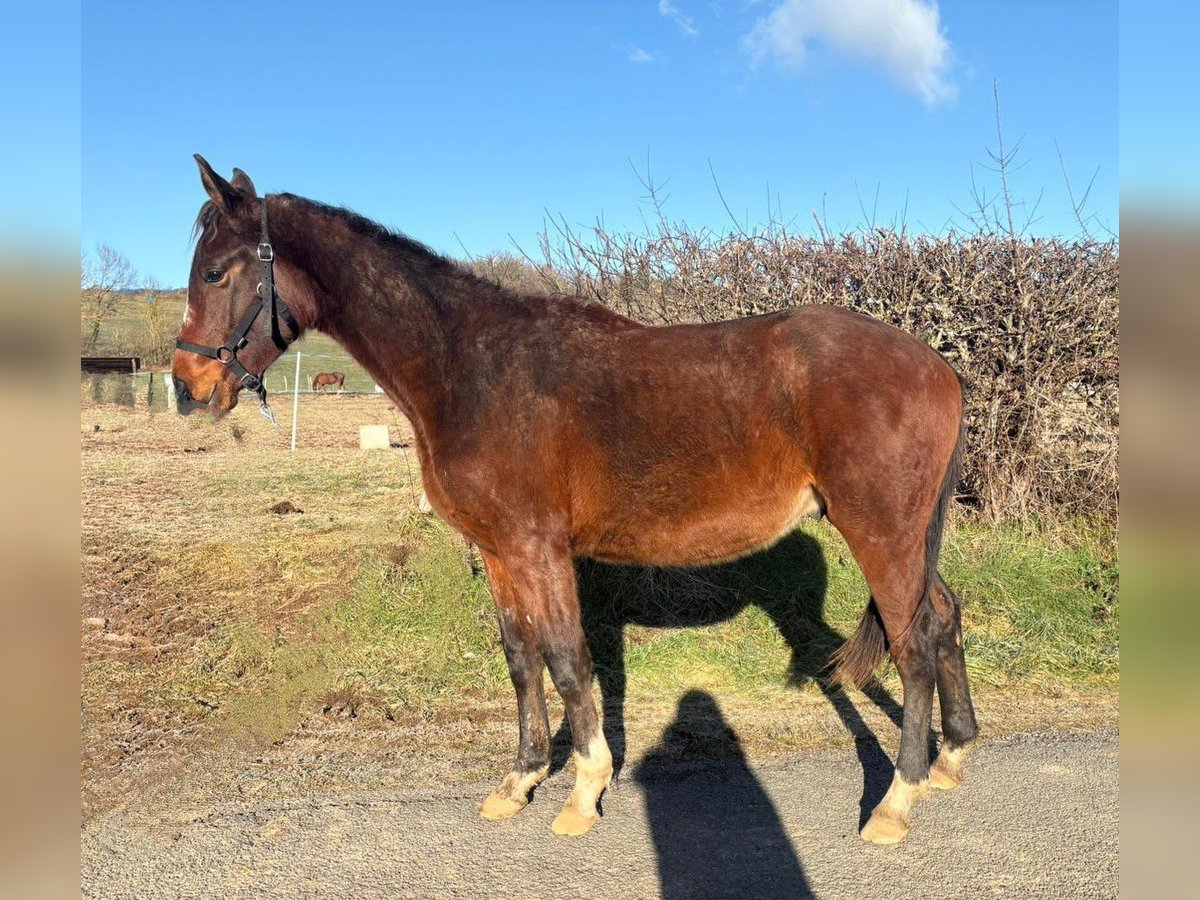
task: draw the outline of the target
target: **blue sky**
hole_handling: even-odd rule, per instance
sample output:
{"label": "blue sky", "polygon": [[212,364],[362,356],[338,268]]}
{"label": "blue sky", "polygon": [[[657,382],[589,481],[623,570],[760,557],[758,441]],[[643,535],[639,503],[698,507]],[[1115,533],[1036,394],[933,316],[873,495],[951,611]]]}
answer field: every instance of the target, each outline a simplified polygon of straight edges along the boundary
{"label": "blue sky", "polygon": [[636,227],[645,206],[630,162],[667,184],[668,213],[694,226],[733,227],[712,182],[710,164],[735,215],[754,223],[766,217],[768,196],[803,230],[821,208],[835,230],[862,225],[860,201],[885,224],[906,210],[910,229],[939,232],[970,203],[971,169],[995,142],[992,79],[999,83],[1007,140],[1023,140],[1014,193],[1031,201],[1044,191],[1035,233],[1076,233],[1056,147],[1060,148],[1077,191],[1097,172],[1088,209],[1115,231],[1118,223],[1117,5],[1030,2],[930,4],[920,0],[646,0],[634,3],[251,4],[89,3],[82,10],[82,247],[108,242],[126,254],[140,270],[171,286],[186,282],[189,227],[203,196],[190,154],[201,151],[220,172],[243,167],[261,191],[290,191],[357,210],[454,255],[512,249],[512,238],[531,248],[546,211],[583,224],[602,214],[609,228]]}

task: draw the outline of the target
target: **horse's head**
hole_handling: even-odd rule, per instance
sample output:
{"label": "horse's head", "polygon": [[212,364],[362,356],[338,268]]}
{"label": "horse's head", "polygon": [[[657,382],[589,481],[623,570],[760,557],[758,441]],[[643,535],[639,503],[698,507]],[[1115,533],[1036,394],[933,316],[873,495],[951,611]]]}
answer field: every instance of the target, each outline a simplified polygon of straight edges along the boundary
{"label": "horse's head", "polygon": [[[265,198],[259,199],[247,174],[234,168],[232,181],[225,181],[200,155],[196,155],[203,186],[209,197],[196,220],[198,237],[189,275],[187,304],[178,342],[198,349],[180,346],[174,353],[172,367],[178,410],[185,415],[205,405],[221,416],[236,405],[242,387],[255,388],[256,377],[281,355],[284,345],[268,291],[259,291],[265,275],[259,247],[261,214]],[[240,341],[236,340],[238,329],[257,303],[265,304]],[[231,364],[228,343],[237,347]],[[286,337],[293,339],[298,335],[285,328]],[[216,358],[203,353],[210,349]]]}

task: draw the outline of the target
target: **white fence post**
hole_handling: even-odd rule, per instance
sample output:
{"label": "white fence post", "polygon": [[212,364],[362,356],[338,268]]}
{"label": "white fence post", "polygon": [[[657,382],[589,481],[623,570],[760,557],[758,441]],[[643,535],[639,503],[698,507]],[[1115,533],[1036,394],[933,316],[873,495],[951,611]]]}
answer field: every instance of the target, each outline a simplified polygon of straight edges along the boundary
{"label": "white fence post", "polygon": [[292,427],[290,449],[293,453],[296,448],[298,417],[298,403],[300,379],[300,374],[301,354],[297,351],[293,400],[293,404]]}

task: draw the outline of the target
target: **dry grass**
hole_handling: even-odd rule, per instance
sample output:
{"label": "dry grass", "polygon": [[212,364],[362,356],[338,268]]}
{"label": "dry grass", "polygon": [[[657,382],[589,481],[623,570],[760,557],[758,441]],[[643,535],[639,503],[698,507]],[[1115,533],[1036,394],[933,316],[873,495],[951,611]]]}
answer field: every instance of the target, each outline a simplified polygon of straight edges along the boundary
{"label": "dry grass", "polygon": [[[84,706],[91,728],[85,735],[85,767],[116,767],[145,749],[162,749],[195,736],[215,711],[227,712],[232,687],[253,682],[287,665],[278,651],[320,629],[311,612],[338,605],[366,547],[391,547],[411,515],[417,495],[404,459],[410,451],[374,454],[357,451],[357,421],[394,424],[393,440],[404,441],[408,427],[383,398],[330,397],[301,399],[304,453],[287,453],[287,432],[274,430],[251,409],[241,410],[222,426],[169,414],[111,406],[84,409],[81,419],[83,503],[82,572]],[[267,732],[291,728],[295,721],[272,722],[248,715],[255,728]],[[279,516],[268,508],[281,501],[291,501],[305,513]],[[274,714],[290,718],[288,704],[271,704]],[[308,661],[296,659],[297,668],[316,669]]]}

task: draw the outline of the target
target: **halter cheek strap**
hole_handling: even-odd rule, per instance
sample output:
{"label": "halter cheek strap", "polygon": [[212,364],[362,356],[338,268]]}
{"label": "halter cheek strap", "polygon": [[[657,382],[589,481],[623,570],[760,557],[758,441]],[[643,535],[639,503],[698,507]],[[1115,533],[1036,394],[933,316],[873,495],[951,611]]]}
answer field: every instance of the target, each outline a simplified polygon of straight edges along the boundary
{"label": "halter cheek strap", "polygon": [[[216,360],[231,370],[243,387],[256,393],[260,400],[260,412],[274,424],[274,415],[267,402],[267,392],[262,380],[265,371],[256,375],[248,370],[237,358],[237,352],[248,344],[247,336],[264,307],[269,307],[271,338],[281,352],[300,336],[300,328],[295,318],[275,289],[273,273],[274,251],[269,239],[267,220],[267,204],[264,196],[261,205],[261,234],[257,252],[262,268],[262,278],[257,287],[255,300],[246,311],[225,342],[220,347],[211,347],[177,339],[176,348]],[[292,335],[285,339],[280,329],[280,319]]]}

